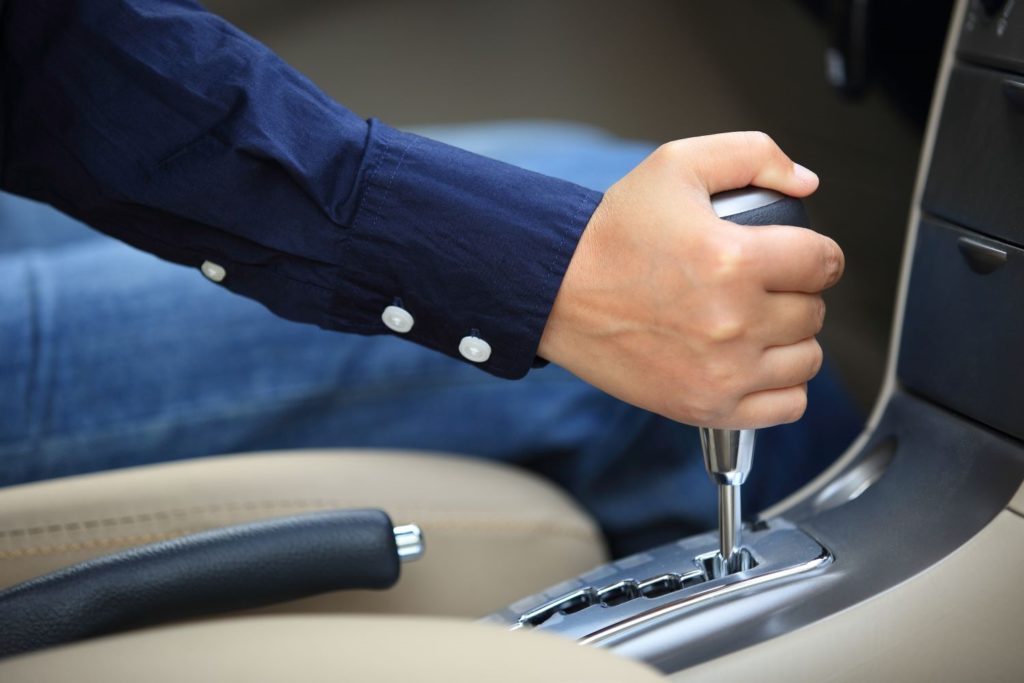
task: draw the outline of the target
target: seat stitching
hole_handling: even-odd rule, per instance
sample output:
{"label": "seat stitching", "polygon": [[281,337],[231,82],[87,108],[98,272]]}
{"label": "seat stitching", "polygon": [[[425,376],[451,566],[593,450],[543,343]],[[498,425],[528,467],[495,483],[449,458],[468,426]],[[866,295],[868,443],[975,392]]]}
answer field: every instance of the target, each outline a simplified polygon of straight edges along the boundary
{"label": "seat stitching", "polygon": [[172,518],[182,518],[192,515],[210,514],[225,511],[263,509],[272,509],[278,507],[304,507],[314,505],[328,504],[327,500],[313,499],[306,501],[275,500],[222,502],[150,512],[143,512],[132,514],[30,527],[0,530],[0,538],[33,535],[63,531],[78,531],[83,527],[88,528],[107,527]]}
{"label": "seat stitching", "polygon": [[[0,538],[14,538],[66,531],[76,532],[84,529],[92,529],[166,520],[172,518],[182,519],[192,515],[206,515],[224,512],[264,510],[283,508],[319,508],[351,506],[351,500],[325,499],[266,500],[221,502],[152,512],[140,512],[132,514],[85,520],[81,520],[28,527],[0,530]],[[407,508],[403,505],[403,514],[413,516],[420,514],[428,516],[437,515],[459,517],[466,515],[469,511],[440,510],[431,508]],[[562,527],[578,532],[577,528],[563,522],[549,522],[555,528]],[[487,512],[472,511],[478,518],[482,515],[486,518]],[[525,524],[517,521],[513,524]]]}
{"label": "seat stitching", "polygon": [[[193,533],[209,530],[209,528],[200,528],[163,532],[156,532],[130,536],[106,538],[22,548],[0,550],[0,560],[5,560],[44,555],[51,555],[92,549],[134,545],[177,538]],[[600,537],[596,534],[582,533],[578,530],[556,524],[500,523],[472,521],[465,522],[448,520],[440,521],[431,521],[432,531],[470,531],[493,532],[497,530],[520,533],[533,536],[539,534],[554,535],[592,542]]]}
{"label": "seat stitching", "polygon": [[190,530],[189,529],[173,532],[157,532],[132,536],[101,539],[91,539],[86,541],[4,550],[0,550],[0,559],[11,559],[41,555],[49,555],[105,547],[114,547],[128,545],[133,545],[176,538],[186,534],[198,532],[203,529]]}

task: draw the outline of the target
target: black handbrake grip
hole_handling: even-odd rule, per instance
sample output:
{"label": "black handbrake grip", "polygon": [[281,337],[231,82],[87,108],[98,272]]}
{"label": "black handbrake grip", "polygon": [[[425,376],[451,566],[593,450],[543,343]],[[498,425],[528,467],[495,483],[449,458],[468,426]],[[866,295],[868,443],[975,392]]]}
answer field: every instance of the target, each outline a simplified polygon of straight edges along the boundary
{"label": "black handbrake grip", "polygon": [[0,656],[7,656],[95,636],[183,618],[256,607],[342,589],[385,589],[399,579],[400,561],[392,522],[384,511],[368,509],[327,511],[273,519],[206,531],[89,560],[25,582],[0,592]]}

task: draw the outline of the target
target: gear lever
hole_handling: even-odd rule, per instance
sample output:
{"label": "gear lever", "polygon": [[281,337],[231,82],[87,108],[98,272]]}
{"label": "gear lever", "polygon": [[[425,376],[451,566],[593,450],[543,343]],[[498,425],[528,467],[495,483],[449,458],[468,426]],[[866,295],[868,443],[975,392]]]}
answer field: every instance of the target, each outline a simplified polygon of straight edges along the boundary
{"label": "gear lever", "polygon": [[[740,488],[749,474],[752,464],[755,435],[754,429],[732,430],[701,427],[699,431],[705,466],[710,477],[718,488],[718,512],[720,555],[720,566],[716,566],[716,573],[722,576],[747,569],[741,543],[742,515]],[[712,207],[720,218],[744,225],[762,225],[777,224],[810,227],[802,201],[773,191],[759,188],[746,188],[717,194],[712,199]]]}
{"label": "gear lever", "polygon": [[730,574],[743,570],[743,556],[741,552],[741,529],[742,517],[740,487],[745,481],[752,465],[755,429],[727,430],[701,427],[699,431],[705,466],[711,479],[718,485],[718,516],[721,566],[717,573]]}

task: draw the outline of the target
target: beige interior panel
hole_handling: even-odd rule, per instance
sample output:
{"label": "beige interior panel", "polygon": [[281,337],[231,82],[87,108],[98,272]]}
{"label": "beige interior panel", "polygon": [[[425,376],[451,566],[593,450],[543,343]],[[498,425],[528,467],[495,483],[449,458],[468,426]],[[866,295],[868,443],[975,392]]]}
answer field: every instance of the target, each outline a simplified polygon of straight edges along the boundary
{"label": "beige interior panel", "polygon": [[304,615],[221,620],[168,627],[90,641],[0,662],[0,679],[8,683],[47,683],[53,681],[179,683],[183,681],[211,681],[234,683],[294,681],[304,683],[348,681],[514,683],[553,681],[560,683],[642,683],[665,679],[649,668],[602,650],[582,647],[561,638],[535,633],[513,633],[490,626],[448,619],[413,617]]}
{"label": "beige interior panel", "polygon": [[1013,510],[1023,515],[1024,515],[1024,484],[1018,490],[1010,502],[1009,507]]}
{"label": "beige interior panel", "polygon": [[1024,681],[1024,648],[1020,645],[1024,628],[1024,592],[1021,578],[1024,565],[1024,519],[1007,510],[953,555],[919,575],[873,599],[803,629],[673,675],[671,681],[743,680],[800,682],[932,681]]}
{"label": "beige interior panel", "polygon": [[480,616],[607,560],[600,532],[592,520],[563,492],[544,480],[515,468],[467,458],[417,453],[339,450],[335,451],[298,451],[217,457],[100,473],[0,489],[0,585],[6,586],[94,556],[214,527],[329,508],[378,507],[388,512],[396,524],[415,522],[424,530],[427,552],[420,561],[404,565],[400,585],[386,592],[352,591],[294,603],[276,609],[374,611]]}

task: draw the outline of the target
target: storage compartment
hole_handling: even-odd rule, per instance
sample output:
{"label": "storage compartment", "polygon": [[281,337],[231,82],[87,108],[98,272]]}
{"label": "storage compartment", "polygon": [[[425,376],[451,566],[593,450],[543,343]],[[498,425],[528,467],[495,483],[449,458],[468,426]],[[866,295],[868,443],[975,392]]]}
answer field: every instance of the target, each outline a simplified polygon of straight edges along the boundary
{"label": "storage compartment", "polygon": [[991,236],[1024,245],[1024,77],[967,66],[957,66],[953,71],[936,143],[930,172],[922,204],[926,211]]}
{"label": "storage compartment", "polygon": [[945,224],[925,219],[920,226],[909,285],[897,374],[905,386],[943,405],[1018,438],[1024,438],[1024,310],[1019,303],[1024,295],[1024,250]]}
{"label": "storage compartment", "polygon": [[972,0],[967,11],[958,47],[958,54],[963,58],[1024,73],[1024,12],[1021,11],[1020,0]]}

